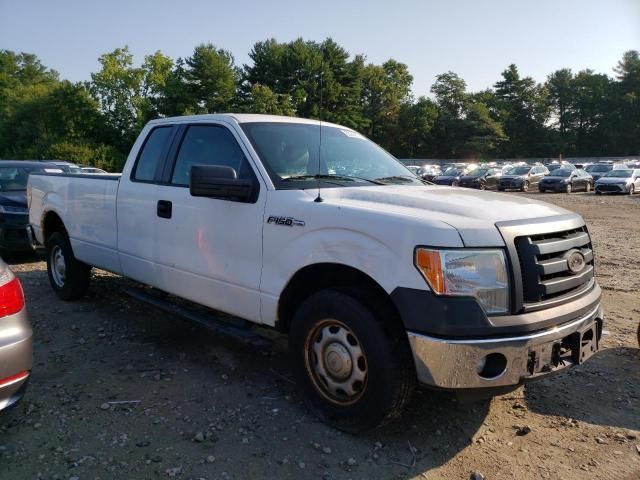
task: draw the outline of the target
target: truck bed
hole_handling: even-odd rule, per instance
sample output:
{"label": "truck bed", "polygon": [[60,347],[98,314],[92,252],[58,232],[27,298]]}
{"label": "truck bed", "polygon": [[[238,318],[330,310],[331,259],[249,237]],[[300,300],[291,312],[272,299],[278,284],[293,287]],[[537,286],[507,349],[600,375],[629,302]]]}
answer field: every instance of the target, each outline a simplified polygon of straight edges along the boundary
{"label": "truck bed", "polygon": [[44,244],[42,220],[49,212],[53,212],[63,219],[73,219],[73,221],[64,221],[76,257],[80,260],[116,273],[120,272],[117,248],[116,196],[120,178],[119,174],[38,174],[30,174],[28,195],[30,201],[29,217],[37,242]]}

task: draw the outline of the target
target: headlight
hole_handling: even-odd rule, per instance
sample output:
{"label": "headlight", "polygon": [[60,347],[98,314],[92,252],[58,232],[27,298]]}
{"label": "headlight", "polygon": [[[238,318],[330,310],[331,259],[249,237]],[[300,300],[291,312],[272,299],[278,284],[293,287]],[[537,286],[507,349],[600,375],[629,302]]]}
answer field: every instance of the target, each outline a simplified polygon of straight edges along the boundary
{"label": "headlight", "polygon": [[509,309],[509,292],[508,275],[504,252],[500,250],[439,250],[424,248],[416,248],[414,263],[436,295],[471,296],[478,300],[487,314],[508,313]]}
{"label": "headlight", "polygon": [[28,212],[28,208],[23,207],[3,206],[0,205],[0,213],[10,213],[23,214],[27,214]]}

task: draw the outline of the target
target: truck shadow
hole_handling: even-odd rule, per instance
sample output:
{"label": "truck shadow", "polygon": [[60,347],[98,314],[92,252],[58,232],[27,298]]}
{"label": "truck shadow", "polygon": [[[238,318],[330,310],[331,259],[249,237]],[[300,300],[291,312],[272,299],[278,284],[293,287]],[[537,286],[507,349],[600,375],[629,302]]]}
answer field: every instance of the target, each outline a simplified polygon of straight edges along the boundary
{"label": "truck shadow", "polygon": [[[565,373],[542,381],[529,384],[525,390],[528,407],[534,412],[546,415],[564,416],[596,425],[636,430],[640,430],[640,415],[631,415],[630,412],[640,412],[640,350],[636,348],[618,347],[603,350],[586,363]],[[576,392],[589,392],[587,394]]]}
{"label": "truck shadow", "polygon": [[43,258],[39,256],[34,252],[4,252],[2,255],[2,259],[9,265],[29,264],[38,262],[42,261]]}
{"label": "truck shadow", "polygon": [[400,418],[380,428],[353,438],[355,442],[368,445],[375,444],[376,439],[383,439],[385,447],[384,463],[404,468],[406,475],[397,473],[395,478],[413,478],[445,464],[470,445],[488,415],[491,400],[484,400],[471,403],[460,403],[453,394],[443,392],[419,389],[415,394],[413,399]]}

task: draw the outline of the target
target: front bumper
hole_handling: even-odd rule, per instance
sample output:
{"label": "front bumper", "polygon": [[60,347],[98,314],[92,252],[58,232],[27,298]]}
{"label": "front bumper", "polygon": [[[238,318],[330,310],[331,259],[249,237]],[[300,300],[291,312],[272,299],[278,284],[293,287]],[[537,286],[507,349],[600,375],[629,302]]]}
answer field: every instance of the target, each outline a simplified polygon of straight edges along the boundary
{"label": "front bumper", "polygon": [[419,382],[428,386],[451,390],[484,389],[513,386],[557,372],[585,361],[599,349],[602,330],[603,316],[602,308],[599,302],[589,311],[567,322],[548,329],[522,335],[497,338],[455,339],[445,339],[412,332],[407,332],[413,355]]}
{"label": "front bumper", "polygon": [[521,190],[524,186],[524,181],[512,181],[508,182],[501,182],[497,185],[501,188],[505,190]]}
{"label": "front bumper", "polygon": [[566,191],[567,187],[567,183],[560,182],[550,183],[542,183],[542,181],[539,185],[539,190],[542,191],[548,190],[551,191],[562,192]]}
{"label": "front bumper", "polygon": [[32,331],[26,309],[22,309],[19,313],[1,318],[0,323],[0,411],[14,404],[23,396],[32,366]]}
{"label": "front bumper", "polygon": [[628,193],[629,189],[629,185],[625,184],[595,184],[595,191],[601,193]]}

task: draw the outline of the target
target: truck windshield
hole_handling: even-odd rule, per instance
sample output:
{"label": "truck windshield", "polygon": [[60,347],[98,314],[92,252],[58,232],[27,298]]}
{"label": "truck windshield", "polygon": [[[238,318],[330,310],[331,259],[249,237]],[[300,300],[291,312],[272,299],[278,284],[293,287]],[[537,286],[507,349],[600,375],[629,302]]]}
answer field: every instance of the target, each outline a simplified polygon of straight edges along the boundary
{"label": "truck windshield", "polygon": [[322,126],[322,144],[320,149],[320,127],[314,124],[269,122],[241,123],[242,128],[260,157],[277,189],[302,189],[315,187],[318,181],[325,186],[339,187],[378,184],[424,185],[414,174],[387,152],[361,135],[349,129],[330,126]]}

